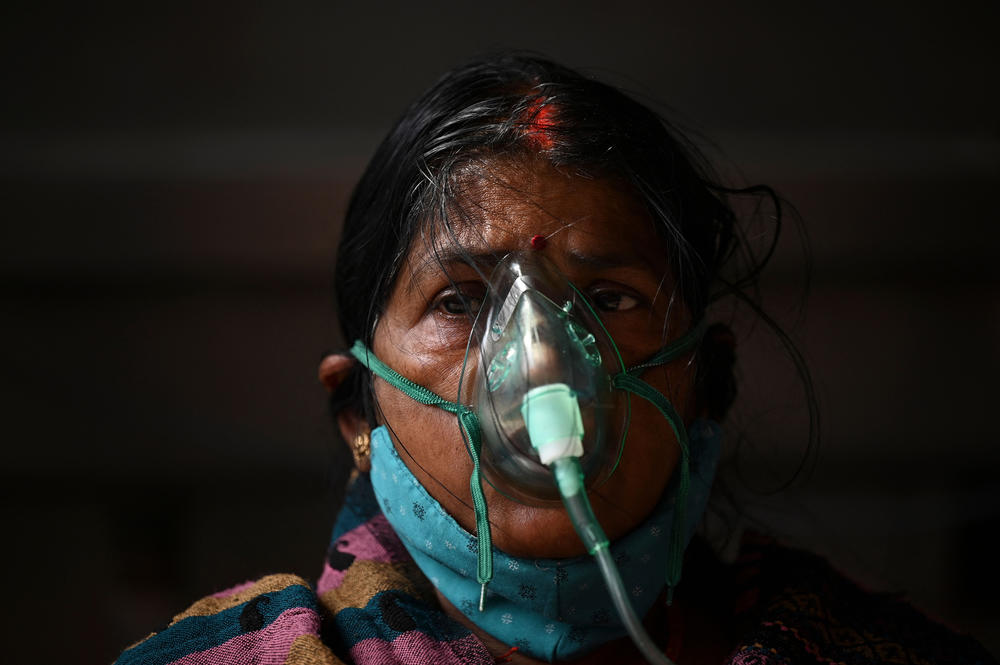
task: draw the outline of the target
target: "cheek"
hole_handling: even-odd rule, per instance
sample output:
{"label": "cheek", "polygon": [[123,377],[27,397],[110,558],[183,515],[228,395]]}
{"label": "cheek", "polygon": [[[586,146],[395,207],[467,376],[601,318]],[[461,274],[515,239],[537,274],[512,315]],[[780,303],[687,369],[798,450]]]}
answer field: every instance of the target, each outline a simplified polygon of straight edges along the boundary
{"label": "cheek", "polygon": [[[633,395],[632,399],[633,411],[633,429],[638,430],[634,433],[643,443],[639,448],[654,461],[653,468],[659,468],[664,476],[662,483],[664,487],[678,465],[680,457],[680,449],[674,431],[669,422],[651,402]],[[685,428],[692,421],[693,407],[694,365],[686,365],[686,360],[681,359],[667,367],[652,368],[643,374],[642,378],[669,401],[682,421],[675,424],[680,428]]]}
{"label": "cheek", "polygon": [[[649,368],[640,374],[640,378],[651,386],[668,400],[680,417],[683,425],[689,425],[694,418],[693,407],[695,390],[696,366],[692,360],[692,355],[688,354],[675,359],[668,364]],[[636,399],[649,405],[659,423],[669,429],[669,425],[665,418],[646,400],[633,396],[633,405]]]}
{"label": "cheek", "polygon": [[680,454],[672,429],[656,408],[649,402],[633,395],[631,399],[632,405],[632,417],[620,466],[616,474],[622,476],[621,480],[626,486],[624,491],[629,495],[630,503],[626,504],[633,508],[638,517],[647,514],[662,494],[677,466]]}
{"label": "cheek", "polygon": [[400,453],[405,459],[409,456],[414,458],[422,464],[456,452],[459,448],[464,454],[464,445],[459,431],[456,416],[437,407],[421,404],[394,387],[381,380],[377,380],[375,391],[379,421],[387,426]]}
{"label": "cheek", "polygon": [[[631,395],[632,419],[628,439],[633,444],[633,451],[625,450],[627,457],[631,451],[633,462],[636,458],[650,465],[649,473],[659,476],[658,484],[665,485],[669,479],[679,455],[679,449],[674,431],[669,422],[651,402],[635,395]],[[679,408],[676,399],[657,382],[648,382],[659,392],[667,396],[675,408]]]}
{"label": "cheek", "polygon": [[443,504],[450,513],[455,508],[449,504],[451,499],[469,500],[468,479],[470,471],[467,452],[455,416],[439,408],[422,404],[381,380],[377,380],[375,390],[380,424],[386,425],[398,453],[411,472],[436,500]]}
{"label": "cheek", "polygon": [[[624,453],[619,467],[610,481],[598,491],[600,506],[594,501],[599,518],[612,538],[622,535],[648,514],[664,492],[669,481],[679,467],[680,449],[672,428],[656,407],[644,398],[631,395],[631,420]],[[680,364],[680,367],[654,368],[644,373],[641,377],[671,402],[686,425],[690,420],[685,414],[690,410],[693,369]]]}
{"label": "cheek", "polygon": [[465,358],[469,332],[467,326],[456,332],[457,326],[442,326],[431,317],[426,317],[410,328],[403,325],[386,325],[376,336],[374,347],[375,354],[397,372],[411,381],[433,392],[448,401],[455,401],[464,363],[466,365],[466,383],[474,376],[476,349],[472,347],[467,364]]}

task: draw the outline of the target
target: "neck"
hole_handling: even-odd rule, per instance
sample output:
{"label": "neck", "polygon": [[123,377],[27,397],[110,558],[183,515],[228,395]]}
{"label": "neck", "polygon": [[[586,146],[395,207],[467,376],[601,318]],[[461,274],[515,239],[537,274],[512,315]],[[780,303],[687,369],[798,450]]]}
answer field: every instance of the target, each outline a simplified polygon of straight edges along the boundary
{"label": "neck", "polygon": [[[732,649],[732,634],[719,618],[699,607],[676,601],[668,608],[661,598],[643,621],[663,652],[673,661],[679,665],[715,664],[725,662]],[[519,653],[479,628],[435,589],[442,609],[446,614],[466,627],[480,639],[497,661],[514,665],[548,665],[544,662]],[[631,640],[626,637],[605,644],[580,659],[573,661],[571,665],[602,665],[611,662],[627,665],[640,665],[646,662]]]}
{"label": "neck", "polygon": [[[439,590],[434,589],[444,612],[467,628],[479,638],[498,662],[509,663],[513,665],[549,665],[544,661],[538,660],[516,651],[511,652],[511,647],[485,632],[470,620],[447,599]],[[580,659],[572,661],[572,665],[603,665],[610,662],[620,663],[624,665],[639,665],[646,662],[628,636],[605,644]],[[658,602],[644,623],[663,626],[668,623],[673,630],[675,621],[667,619],[668,612],[663,603]],[[680,646],[680,640],[669,639],[669,644],[664,640],[657,639],[661,648],[676,661],[674,650]],[[658,630],[653,638],[664,637],[664,631]],[[676,613],[671,609],[671,615]]]}

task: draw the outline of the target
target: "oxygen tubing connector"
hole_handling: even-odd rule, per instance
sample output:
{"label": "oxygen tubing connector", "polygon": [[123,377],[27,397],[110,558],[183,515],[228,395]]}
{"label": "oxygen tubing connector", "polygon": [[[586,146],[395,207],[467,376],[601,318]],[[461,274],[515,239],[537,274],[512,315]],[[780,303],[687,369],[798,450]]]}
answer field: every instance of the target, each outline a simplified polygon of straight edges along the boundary
{"label": "oxygen tubing connector", "polygon": [[[530,390],[523,398],[522,411],[532,444],[536,449],[543,463],[548,465],[553,472],[559,491],[572,523],[588,552],[595,557],[616,610],[631,638],[646,660],[653,665],[675,665],[658,648],[645,630],[629,600],[619,572],[610,554],[609,542],[591,508],[584,485],[584,475],[578,459],[582,452],[583,429],[578,402],[569,387],[564,384],[552,384]],[[580,451],[573,454],[578,445]]]}

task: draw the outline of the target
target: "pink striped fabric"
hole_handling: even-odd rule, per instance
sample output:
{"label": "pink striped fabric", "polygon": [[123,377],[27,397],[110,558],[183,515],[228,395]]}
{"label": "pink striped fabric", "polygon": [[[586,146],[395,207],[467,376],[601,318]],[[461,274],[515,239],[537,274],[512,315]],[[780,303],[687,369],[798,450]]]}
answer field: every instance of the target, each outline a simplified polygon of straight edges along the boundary
{"label": "pink striped fabric", "polygon": [[460,639],[449,642],[438,641],[419,631],[410,631],[401,635],[391,642],[375,638],[366,639],[354,645],[350,652],[353,661],[367,665],[493,665],[495,661],[481,641],[471,634]]}
{"label": "pink striped fabric", "polygon": [[[358,559],[387,563],[400,560],[400,553],[387,550],[376,538],[375,533],[392,529],[384,515],[380,514],[339,537],[336,546],[339,551],[352,554]],[[317,593],[321,594],[340,585],[346,572],[332,569],[328,562],[324,561],[323,570],[317,584]]]}
{"label": "pink striped fabric", "polygon": [[283,665],[293,642],[302,635],[307,634],[317,635],[320,627],[320,617],[315,611],[305,608],[297,607],[284,612],[267,626],[259,630],[242,634],[210,649],[192,653],[174,661],[171,665],[214,665],[219,663],[265,665]]}

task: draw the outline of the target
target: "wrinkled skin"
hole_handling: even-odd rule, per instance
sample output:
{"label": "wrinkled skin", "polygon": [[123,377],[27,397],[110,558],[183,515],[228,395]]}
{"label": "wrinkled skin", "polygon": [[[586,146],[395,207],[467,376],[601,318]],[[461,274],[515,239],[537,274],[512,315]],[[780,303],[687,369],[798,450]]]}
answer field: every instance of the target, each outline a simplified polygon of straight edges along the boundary
{"label": "wrinkled skin", "polygon": [[[378,358],[405,377],[451,400],[456,395],[471,328],[467,302],[483,295],[482,274],[462,261],[454,250],[456,238],[466,254],[500,256],[513,250],[531,251],[530,239],[538,234],[546,238],[544,249],[538,250],[590,298],[621,351],[626,367],[643,361],[690,328],[690,314],[676,292],[664,242],[657,234],[652,218],[627,185],[612,179],[591,179],[567,174],[540,160],[493,166],[490,178],[469,178],[460,201],[467,216],[452,215],[454,238],[440,229],[417,237],[409,251],[375,331],[373,349]],[[475,533],[475,519],[469,487],[471,463],[454,414],[419,403],[379,378],[373,379],[379,424],[387,425],[400,456],[427,491],[470,533]],[[610,539],[618,538],[640,523],[654,507],[678,464],[680,451],[669,425],[649,402],[632,398],[632,418],[621,463],[615,474],[590,496],[594,511]],[[563,508],[530,506],[514,502],[483,483],[495,547],[516,556],[549,558],[581,555],[585,551]],[[647,371],[641,377],[667,397],[688,424],[698,410],[693,402],[695,369],[691,354]],[[342,355],[325,358],[319,374],[330,387],[354,362]],[[354,413],[346,412],[339,417],[341,431],[347,441],[368,425]],[[505,647],[477,629],[442,597],[444,609],[481,635],[500,654]],[[613,647],[615,659],[639,657],[627,640]],[[590,655],[605,659],[610,655],[604,648]]]}
{"label": "wrinkled skin", "polygon": [[[526,250],[533,235],[548,239],[541,252],[592,299],[629,366],[648,358],[664,345],[664,322],[670,309],[669,339],[684,333],[690,322],[685,307],[675,298],[664,247],[646,211],[620,182],[568,176],[543,162],[508,168],[488,182],[478,181],[465,190],[476,223],[456,223],[456,234],[463,250],[473,255],[502,255],[513,250]],[[453,255],[454,239],[439,236],[430,241],[418,239],[409,253],[375,333],[373,349],[378,358],[404,376],[444,397],[456,395],[471,324],[455,287],[471,299],[482,295],[483,286],[478,272]],[[454,415],[435,407],[422,405],[378,378],[374,385],[380,421],[387,425],[406,464],[427,490],[467,531],[474,532],[475,523],[468,483],[471,465]],[[621,464],[615,475],[592,496],[594,511],[611,539],[621,536],[646,517],[662,493],[679,459],[679,449],[664,418],[646,400],[632,399],[632,421]],[[495,546],[516,556],[563,557],[582,554],[582,546],[561,506],[542,508],[513,502],[488,485],[484,486]],[[690,414],[694,367],[686,358],[646,372],[643,377],[670,399],[681,414]]]}

